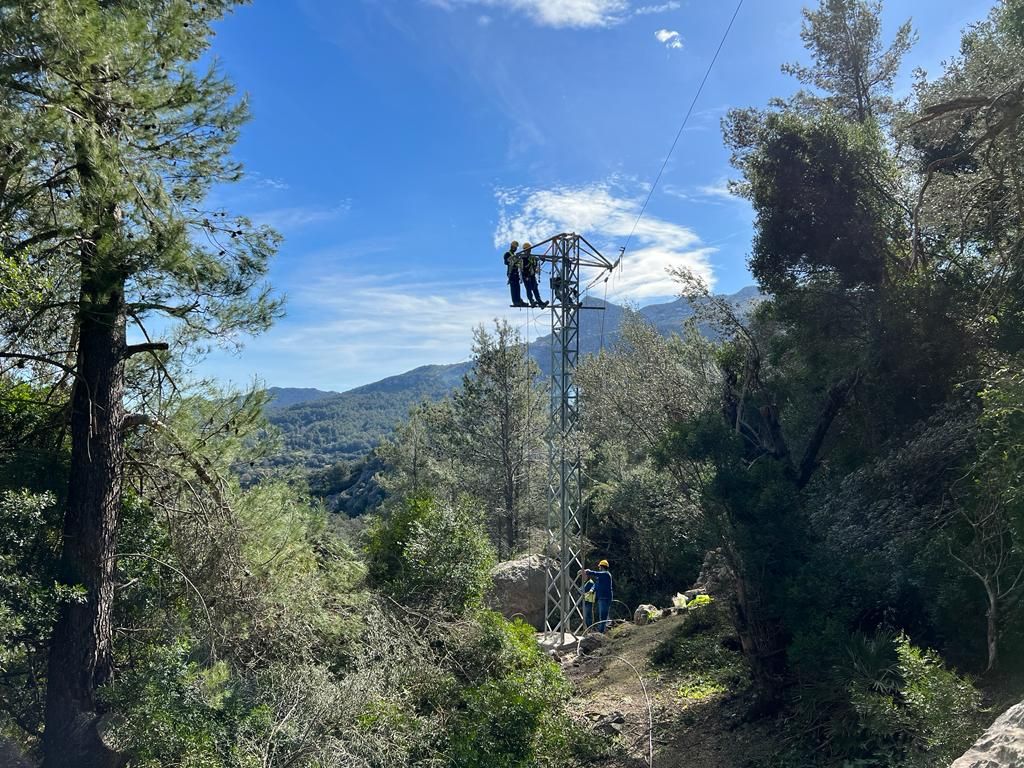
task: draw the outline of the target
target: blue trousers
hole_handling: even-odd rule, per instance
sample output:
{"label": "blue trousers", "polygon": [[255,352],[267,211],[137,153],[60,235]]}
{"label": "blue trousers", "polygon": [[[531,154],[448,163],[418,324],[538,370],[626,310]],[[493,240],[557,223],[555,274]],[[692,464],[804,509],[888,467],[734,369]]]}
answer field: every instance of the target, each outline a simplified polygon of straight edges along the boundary
{"label": "blue trousers", "polygon": [[603,633],[608,631],[610,625],[609,615],[610,615],[611,600],[598,598],[596,602],[597,610],[598,630]]}
{"label": "blue trousers", "polygon": [[594,622],[594,603],[585,601],[583,603],[583,612],[585,629],[589,632]]}

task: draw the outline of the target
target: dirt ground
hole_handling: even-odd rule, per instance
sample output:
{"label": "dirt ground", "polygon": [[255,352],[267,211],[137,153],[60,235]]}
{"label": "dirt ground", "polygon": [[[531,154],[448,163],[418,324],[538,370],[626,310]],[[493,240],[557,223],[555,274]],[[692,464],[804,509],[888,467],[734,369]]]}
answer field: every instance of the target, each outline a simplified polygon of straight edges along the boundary
{"label": "dirt ground", "polygon": [[[574,706],[577,714],[595,722],[614,713],[621,713],[623,720],[619,737],[629,757],[603,762],[603,768],[637,768],[648,765],[653,741],[653,768],[743,768],[771,756],[775,746],[772,723],[748,723],[744,721],[746,702],[727,693],[714,693],[696,701],[681,694],[682,674],[677,670],[655,668],[650,661],[651,652],[661,643],[672,636],[683,621],[683,617],[673,616],[642,626],[624,624],[614,628],[603,645],[586,656],[564,660],[565,670],[575,689]],[[610,738],[595,732],[594,738]]]}

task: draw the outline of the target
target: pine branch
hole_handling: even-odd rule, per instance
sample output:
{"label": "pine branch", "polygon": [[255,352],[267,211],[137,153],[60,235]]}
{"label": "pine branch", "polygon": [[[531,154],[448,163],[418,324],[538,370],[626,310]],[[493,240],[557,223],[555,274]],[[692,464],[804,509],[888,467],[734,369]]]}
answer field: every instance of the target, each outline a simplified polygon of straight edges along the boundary
{"label": "pine branch", "polygon": [[137,354],[149,352],[166,351],[170,348],[168,342],[148,342],[138,344],[128,345],[124,348],[123,355],[125,359]]}

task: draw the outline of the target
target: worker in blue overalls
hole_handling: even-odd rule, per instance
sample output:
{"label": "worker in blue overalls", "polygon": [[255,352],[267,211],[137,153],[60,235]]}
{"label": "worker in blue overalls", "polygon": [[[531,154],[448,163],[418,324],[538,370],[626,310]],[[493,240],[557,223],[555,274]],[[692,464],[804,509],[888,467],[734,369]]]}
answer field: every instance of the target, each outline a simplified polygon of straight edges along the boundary
{"label": "worker in blue overalls", "polygon": [[584,570],[584,577],[593,579],[595,584],[594,591],[596,599],[597,617],[596,626],[599,632],[604,633],[610,628],[610,610],[613,597],[613,583],[608,560],[602,559],[598,565],[598,570]]}

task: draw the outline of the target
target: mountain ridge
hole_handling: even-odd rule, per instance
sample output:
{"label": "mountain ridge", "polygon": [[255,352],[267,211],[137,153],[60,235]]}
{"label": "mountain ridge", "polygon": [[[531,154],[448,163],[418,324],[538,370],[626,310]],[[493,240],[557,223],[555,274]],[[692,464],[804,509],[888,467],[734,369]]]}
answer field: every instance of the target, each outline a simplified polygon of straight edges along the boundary
{"label": "mountain ridge", "polygon": [[[455,389],[471,369],[471,360],[446,364],[428,364],[341,392],[333,392],[309,388],[269,388],[273,399],[267,415],[270,422],[281,430],[286,452],[273,463],[283,465],[301,465],[311,470],[321,469],[340,461],[353,462],[365,457],[407,414],[410,408],[424,400],[438,401]],[[580,351],[582,355],[594,354],[617,341],[628,308],[590,297],[585,306],[604,308],[580,312]],[[670,302],[649,305],[637,311],[662,334],[682,331],[684,322],[696,311],[686,299],[680,298]],[[551,334],[545,334],[529,341],[529,351],[544,374],[549,374],[551,363]],[[761,297],[756,287],[751,286],[724,297],[745,312]],[[701,328],[703,332],[713,336],[712,329]]]}

